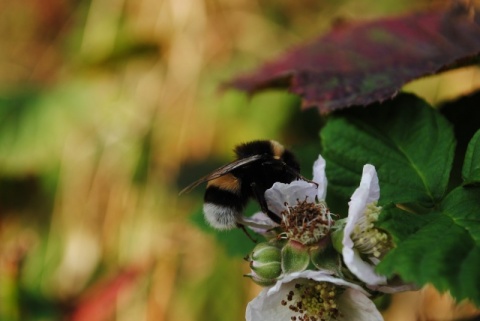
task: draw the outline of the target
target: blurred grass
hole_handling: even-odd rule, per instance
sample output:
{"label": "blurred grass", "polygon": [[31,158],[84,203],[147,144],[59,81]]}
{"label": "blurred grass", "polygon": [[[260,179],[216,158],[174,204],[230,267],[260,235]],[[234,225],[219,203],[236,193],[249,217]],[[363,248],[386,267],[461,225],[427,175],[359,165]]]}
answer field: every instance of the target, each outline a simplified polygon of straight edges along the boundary
{"label": "blurred grass", "polygon": [[374,3],[366,1],[328,1],[214,0],[204,1],[172,0],[103,0],[81,1],[51,0],[4,0],[0,5],[0,183],[0,320],[244,320],[245,305],[260,289],[241,276],[249,271],[242,258],[229,256],[216,239],[190,223],[189,215],[201,204],[200,191],[178,198],[178,189],[213,168],[204,164],[207,158],[219,163],[230,160],[232,147],[240,142],[261,138],[277,139],[299,151],[308,177],[310,160],[315,157],[317,132],[321,121],[314,111],[299,112],[299,99],[283,92],[267,92],[250,98],[239,92],[218,93],[219,84],[233,75],[246,71],[293,44],[321,33],[337,18],[370,18],[426,7],[430,1],[390,1]]}

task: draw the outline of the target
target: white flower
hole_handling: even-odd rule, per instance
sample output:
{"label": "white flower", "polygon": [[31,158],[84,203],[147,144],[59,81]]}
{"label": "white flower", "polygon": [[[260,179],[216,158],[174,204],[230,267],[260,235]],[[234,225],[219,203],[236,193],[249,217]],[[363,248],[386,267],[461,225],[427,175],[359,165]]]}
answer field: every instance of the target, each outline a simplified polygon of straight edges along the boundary
{"label": "white flower", "polygon": [[281,217],[281,213],[287,209],[286,203],[292,206],[297,203],[297,200],[309,200],[313,202],[317,198],[320,202],[325,200],[327,185],[327,180],[325,172],[325,161],[320,154],[318,158],[314,163],[313,170],[313,183],[300,180],[294,181],[288,184],[278,182],[265,192],[265,198],[269,209],[274,213]]}
{"label": "white flower", "polygon": [[281,219],[282,238],[296,241],[302,244],[307,245],[316,243],[328,235],[333,224],[330,213],[324,200],[325,198],[327,181],[325,173],[325,161],[320,155],[314,164],[313,171],[313,182],[300,180],[294,181],[288,184],[278,182],[265,192],[265,197],[268,208]]}
{"label": "white flower", "polygon": [[280,280],[272,287],[264,289],[259,295],[248,304],[246,314],[246,321],[265,321],[320,320],[331,321],[335,320],[376,321],[384,320],[373,303],[368,297],[368,293],[358,285],[349,282],[335,277],[326,271],[314,271],[308,270],[289,274]]}
{"label": "white flower", "polygon": [[[302,180],[297,180],[288,184],[277,182],[269,189],[265,193],[265,199],[269,210],[282,219],[282,213],[288,211],[297,205],[299,201],[306,201],[314,204],[316,199],[321,203],[325,200],[327,185],[327,179],[325,173],[325,160],[319,155],[318,159],[314,162],[313,171],[313,183]],[[272,229],[279,226],[274,222],[263,212],[259,212],[248,218],[244,218],[246,224],[250,227],[257,233],[265,235],[267,237],[273,235]],[[329,221],[329,225],[334,223],[330,221],[330,216],[328,215],[324,217]]]}
{"label": "white flower", "polygon": [[378,218],[381,208],[376,206],[378,200],[380,196],[380,191],[377,174],[374,166],[368,164],[364,166],[360,185],[353,194],[349,203],[349,209],[342,242],[343,247],[342,252],[344,261],[349,270],[354,274],[362,281],[371,286],[382,285],[386,284],[387,280],[385,276],[380,275],[375,272],[375,266],[379,263],[379,259],[391,248],[391,244],[388,235],[375,228],[374,223]]}

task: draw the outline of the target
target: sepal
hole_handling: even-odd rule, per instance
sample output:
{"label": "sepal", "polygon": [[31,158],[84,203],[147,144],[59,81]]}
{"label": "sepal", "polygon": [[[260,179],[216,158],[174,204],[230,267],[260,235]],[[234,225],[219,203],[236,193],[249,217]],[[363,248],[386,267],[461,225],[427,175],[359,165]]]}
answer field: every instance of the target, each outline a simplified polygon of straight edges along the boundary
{"label": "sepal", "polygon": [[286,274],[296,272],[300,272],[306,270],[308,266],[310,261],[310,257],[308,247],[302,244],[295,241],[290,241],[282,248],[281,253],[282,261],[281,259],[282,271]]}

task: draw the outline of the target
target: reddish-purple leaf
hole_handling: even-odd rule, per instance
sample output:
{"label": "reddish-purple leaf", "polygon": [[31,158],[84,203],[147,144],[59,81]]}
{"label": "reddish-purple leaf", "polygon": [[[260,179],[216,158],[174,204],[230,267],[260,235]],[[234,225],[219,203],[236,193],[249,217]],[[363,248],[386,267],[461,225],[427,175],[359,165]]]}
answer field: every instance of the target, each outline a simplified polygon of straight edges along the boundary
{"label": "reddish-purple leaf", "polygon": [[128,268],[128,269],[121,271],[111,279],[100,283],[93,286],[93,288],[87,291],[81,300],[76,303],[68,320],[73,321],[103,321],[110,320],[116,308],[118,295],[128,292],[135,285],[139,277],[144,273],[143,268],[133,267]]}
{"label": "reddish-purple leaf", "polygon": [[394,97],[404,84],[414,79],[463,65],[475,63],[480,51],[480,20],[478,12],[459,3],[455,3],[450,9],[440,9],[366,22],[351,23],[335,26],[329,33],[310,43],[296,48],[251,73],[232,80],[226,85],[252,93],[265,88],[286,87],[292,92],[302,97],[304,107],[318,107],[322,113],[354,105],[365,105]]}

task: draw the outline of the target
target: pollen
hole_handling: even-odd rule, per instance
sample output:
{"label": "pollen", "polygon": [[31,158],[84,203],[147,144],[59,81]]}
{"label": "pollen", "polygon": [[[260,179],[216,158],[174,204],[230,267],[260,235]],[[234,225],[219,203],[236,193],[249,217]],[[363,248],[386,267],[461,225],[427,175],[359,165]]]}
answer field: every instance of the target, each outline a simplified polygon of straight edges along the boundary
{"label": "pollen", "polygon": [[295,284],[295,288],[293,296],[293,302],[287,307],[298,315],[292,317],[292,320],[305,321],[329,321],[336,320],[340,313],[336,301],[339,295],[343,293],[343,289],[334,284],[326,282],[318,282],[310,280],[306,280],[305,282]]}
{"label": "pollen", "polygon": [[355,227],[351,235],[351,237],[354,243],[354,247],[361,253],[365,255],[372,256],[378,259],[383,257],[393,246],[392,242],[388,234],[375,227],[374,224],[376,222],[381,211],[381,207],[377,206],[376,201],[367,205],[365,215],[360,218]]}
{"label": "pollen", "polygon": [[297,204],[293,206],[286,204],[287,210],[282,212],[282,218],[281,227],[284,232],[283,234],[284,238],[294,240],[305,245],[310,245],[318,242],[328,235],[332,225],[334,223],[331,217],[331,213],[327,207],[325,202],[308,202],[307,197],[304,201],[297,200]]}

